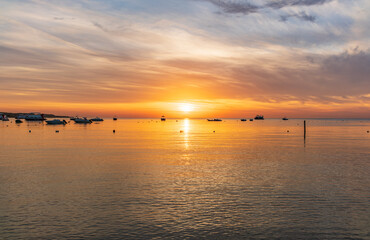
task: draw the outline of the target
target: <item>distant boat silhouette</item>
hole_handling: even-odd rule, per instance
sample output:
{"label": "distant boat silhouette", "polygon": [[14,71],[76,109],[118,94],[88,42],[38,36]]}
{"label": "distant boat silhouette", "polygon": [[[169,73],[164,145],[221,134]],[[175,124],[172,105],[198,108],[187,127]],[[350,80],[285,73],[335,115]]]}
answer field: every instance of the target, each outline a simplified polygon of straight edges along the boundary
{"label": "distant boat silhouette", "polygon": [[47,119],[45,119],[43,114],[35,113],[31,113],[33,114],[26,115],[25,118],[26,121],[43,121]]}
{"label": "distant boat silhouette", "polygon": [[112,119],[115,121],[118,119],[115,117]]}
{"label": "distant boat silhouette", "polygon": [[247,119],[242,118],[241,121],[247,121]]}
{"label": "distant boat silhouette", "polygon": [[104,119],[97,117],[90,119],[92,121],[104,121]]}
{"label": "distant boat silhouette", "polygon": [[250,120],[249,118],[249,121],[253,121],[252,117]]}
{"label": "distant boat silhouette", "polygon": [[165,116],[162,116],[161,119],[161,121],[166,121],[166,120]]}
{"label": "distant boat silhouette", "polygon": [[285,117],[283,118],[281,119],[283,120],[287,120],[289,119]]}
{"label": "distant boat silhouette", "polygon": [[53,120],[47,120],[46,123],[50,125],[64,125],[68,123],[64,120],[55,119]]}
{"label": "distant boat silhouette", "polygon": [[207,119],[207,121],[222,121],[222,119],[215,118],[213,119]]}
{"label": "distant boat silhouette", "polygon": [[82,118],[76,118],[74,119],[75,123],[79,123],[90,124],[92,123],[92,121],[87,119],[86,117]]}
{"label": "distant boat silhouette", "polygon": [[262,115],[255,115],[257,116],[253,119],[258,120],[264,120],[264,116]]}
{"label": "distant boat silhouette", "polygon": [[15,122],[18,123],[22,123],[24,122],[19,119],[16,119]]}
{"label": "distant boat silhouette", "polygon": [[0,120],[5,121],[9,121],[8,117],[4,114],[3,113],[0,117]]}

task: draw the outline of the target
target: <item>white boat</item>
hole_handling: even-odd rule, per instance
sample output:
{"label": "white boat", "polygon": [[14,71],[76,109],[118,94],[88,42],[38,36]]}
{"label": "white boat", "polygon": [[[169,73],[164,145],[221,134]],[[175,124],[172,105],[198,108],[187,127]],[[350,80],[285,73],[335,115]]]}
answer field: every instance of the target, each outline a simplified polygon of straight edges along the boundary
{"label": "white boat", "polygon": [[2,114],[0,120],[5,121],[9,121],[8,117],[4,114]]}
{"label": "white boat", "polygon": [[64,120],[56,119],[52,120],[47,120],[46,123],[50,125],[64,125],[68,123]]}
{"label": "white boat", "polygon": [[104,121],[104,119],[97,117],[90,119],[92,121]]}
{"label": "white boat", "polygon": [[88,119],[85,117],[83,118],[76,118],[74,119],[75,123],[78,123],[91,124],[92,121]]}
{"label": "white boat", "polygon": [[33,113],[33,114],[26,115],[25,118],[26,121],[43,121],[47,119],[45,119],[43,114],[37,114]]}

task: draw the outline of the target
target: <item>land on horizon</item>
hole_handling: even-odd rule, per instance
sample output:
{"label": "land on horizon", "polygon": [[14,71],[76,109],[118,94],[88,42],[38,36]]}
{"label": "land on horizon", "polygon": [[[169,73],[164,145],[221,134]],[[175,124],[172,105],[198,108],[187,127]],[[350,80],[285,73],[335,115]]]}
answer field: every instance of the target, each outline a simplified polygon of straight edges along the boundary
{"label": "land on horizon", "polygon": [[[0,113],[5,115],[9,118],[15,118],[19,115],[28,115],[36,113],[34,112],[16,112],[18,113],[12,112],[1,112],[0,110]],[[56,114],[58,115],[47,113],[41,113],[45,116],[43,117],[52,118],[68,118],[71,117],[66,115],[62,115]]]}

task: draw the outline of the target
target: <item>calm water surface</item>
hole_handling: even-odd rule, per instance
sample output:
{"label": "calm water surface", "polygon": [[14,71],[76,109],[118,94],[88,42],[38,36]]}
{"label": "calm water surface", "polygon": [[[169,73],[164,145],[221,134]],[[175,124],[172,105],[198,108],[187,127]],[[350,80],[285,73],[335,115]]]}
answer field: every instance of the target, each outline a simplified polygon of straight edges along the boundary
{"label": "calm water surface", "polygon": [[81,125],[71,123],[65,126],[50,126],[38,123],[24,123],[17,125],[13,122],[0,122],[0,239],[370,239],[370,145],[370,120],[308,120],[307,138],[303,139],[303,120],[293,120],[286,121],[269,119],[264,121],[242,122],[232,118],[222,122],[208,122],[202,119],[196,120],[185,119],[161,122],[156,119],[121,119],[117,121],[107,120],[99,124]]}

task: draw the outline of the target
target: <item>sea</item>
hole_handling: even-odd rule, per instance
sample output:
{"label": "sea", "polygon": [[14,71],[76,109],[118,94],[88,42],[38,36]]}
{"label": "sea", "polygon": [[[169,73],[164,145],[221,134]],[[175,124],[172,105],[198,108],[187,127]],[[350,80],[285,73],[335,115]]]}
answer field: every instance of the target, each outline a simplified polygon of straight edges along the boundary
{"label": "sea", "polygon": [[[370,120],[362,119],[270,119],[243,122],[238,119],[225,119],[221,122],[210,122],[205,119],[119,119],[115,122],[111,118],[104,121],[85,124],[48,125],[42,122],[24,122],[16,125],[14,118],[7,122],[0,122],[0,239],[266,239],[370,239]],[[304,134],[304,120],[307,126]]]}

